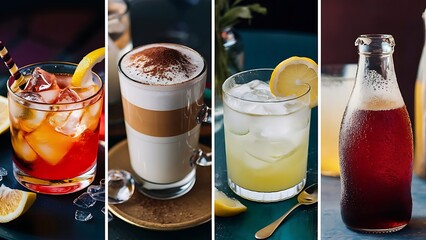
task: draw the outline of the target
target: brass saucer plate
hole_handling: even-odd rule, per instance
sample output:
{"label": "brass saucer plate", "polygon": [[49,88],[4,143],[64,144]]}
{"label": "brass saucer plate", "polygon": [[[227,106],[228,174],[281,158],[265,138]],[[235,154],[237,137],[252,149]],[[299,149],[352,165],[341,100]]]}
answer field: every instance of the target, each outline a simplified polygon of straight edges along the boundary
{"label": "brass saucer plate", "polygon": [[[179,198],[170,200],[156,200],[147,197],[136,190],[131,199],[124,203],[115,205],[109,204],[109,210],[116,216],[124,221],[142,228],[157,230],[176,230],[185,229],[197,226],[211,220],[212,215],[211,184],[211,167],[197,167],[196,178],[196,183],[190,192]],[[131,169],[128,149],[127,140],[123,140],[112,148],[108,154],[108,169],[123,169],[130,172],[133,176],[135,174]]]}

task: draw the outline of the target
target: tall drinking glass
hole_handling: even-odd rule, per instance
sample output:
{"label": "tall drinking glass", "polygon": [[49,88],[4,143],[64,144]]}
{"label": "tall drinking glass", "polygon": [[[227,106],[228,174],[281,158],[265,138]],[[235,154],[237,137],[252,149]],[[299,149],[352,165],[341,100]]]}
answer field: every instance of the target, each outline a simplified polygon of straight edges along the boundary
{"label": "tall drinking glass", "polygon": [[223,85],[224,120],[228,182],[231,189],[240,196],[253,201],[270,202],[283,200],[295,196],[304,187],[306,180],[310,118],[309,98],[310,86],[306,84],[303,94],[287,98],[275,98],[270,92],[268,83],[273,69],[256,69],[235,74],[226,80]]}
{"label": "tall drinking glass", "polygon": [[340,175],[340,171],[338,149],[339,135],[340,127],[344,111],[350,96],[355,80],[356,68],[356,64],[349,64],[345,65],[327,65],[322,67],[321,90],[321,139],[321,174],[323,175],[336,177]]}
{"label": "tall drinking glass", "polygon": [[108,102],[113,103],[120,104],[120,93],[118,72],[117,63],[119,58],[125,53],[129,51],[133,48],[131,33],[129,6],[126,1],[122,0],[108,0],[108,48],[109,52],[108,57],[108,74],[109,78],[108,87]]}

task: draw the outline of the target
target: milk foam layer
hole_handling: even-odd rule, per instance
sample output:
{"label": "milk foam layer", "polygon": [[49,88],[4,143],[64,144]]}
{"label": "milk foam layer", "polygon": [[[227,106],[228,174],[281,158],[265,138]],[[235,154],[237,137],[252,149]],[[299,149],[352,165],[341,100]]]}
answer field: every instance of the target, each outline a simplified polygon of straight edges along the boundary
{"label": "milk foam layer", "polygon": [[[129,78],[144,84],[155,85],[174,85],[186,82],[193,79],[201,73],[204,67],[204,59],[195,51],[186,47],[174,44],[150,44],[135,49],[125,55],[119,64],[122,72]],[[179,61],[167,59],[161,60],[155,57],[161,55],[174,56],[178,56],[180,60]],[[165,50],[169,53],[164,54]],[[154,52],[158,50],[158,54]],[[144,54],[148,52],[149,50],[149,54]],[[156,64],[152,65],[154,61]]]}

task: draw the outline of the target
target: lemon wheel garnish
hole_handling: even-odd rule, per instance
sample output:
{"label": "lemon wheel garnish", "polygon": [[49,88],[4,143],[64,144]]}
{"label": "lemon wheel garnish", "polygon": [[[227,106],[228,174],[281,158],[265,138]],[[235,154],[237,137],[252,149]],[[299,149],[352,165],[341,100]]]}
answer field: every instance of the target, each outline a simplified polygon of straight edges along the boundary
{"label": "lemon wheel garnish", "polygon": [[83,58],[79,63],[72,77],[71,84],[74,86],[85,86],[87,82],[83,82],[91,79],[90,77],[91,71],[94,65],[102,61],[105,57],[105,49],[104,47],[95,50],[89,53],[85,56]]}
{"label": "lemon wheel garnish", "polygon": [[222,192],[218,190],[215,190],[215,202],[214,200],[215,206],[215,214],[216,216],[225,217],[235,216],[236,215],[246,211],[247,207],[245,206],[236,199],[232,199],[227,196]]}
{"label": "lemon wheel garnish", "polygon": [[17,218],[26,212],[31,206],[34,202],[36,198],[36,193],[23,191],[15,189],[11,189],[7,187],[2,184],[0,187],[0,223],[4,223],[9,222]]}
{"label": "lemon wheel garnish", "polygon": [[8,106],[8,102],[6,97],[0,96],[0,134],[7,130],[9,127],[9,119]]}
{"label": "lemon wheel garnish", "polygon": [[283,61],[276,66],[271,75],[270,84],[270,89],[273,95],[280,97],[299,96],[305,92],[306,92],[306,87],[302,86],[306,83],[309,84],[311,88],[310,93],[310,107],[312,108],[318,105],[318,66],[316,62],[309,58],[293,56]]}

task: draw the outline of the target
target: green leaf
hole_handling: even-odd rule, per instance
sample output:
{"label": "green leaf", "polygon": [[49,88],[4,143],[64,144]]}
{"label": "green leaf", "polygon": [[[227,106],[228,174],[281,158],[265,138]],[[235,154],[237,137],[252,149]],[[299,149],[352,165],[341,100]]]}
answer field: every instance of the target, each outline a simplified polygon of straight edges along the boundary
{"label": "green leaf", "polygon": [[221,19],[219,19],[219,27],[223,28],[225,27],[234,25],[240,18],[243,19],[251,19],[252,17],[252,15],[249,7],[243,7],[239,6],[241,7],[234,7],[225,13]]}
{"label": "green leaf", "polygon": [[263,8],[260,4],[253,4],[248,6],[251,11],[254,12],[265,15],[266,13],[267,15],[267,10],[264,6]]}

